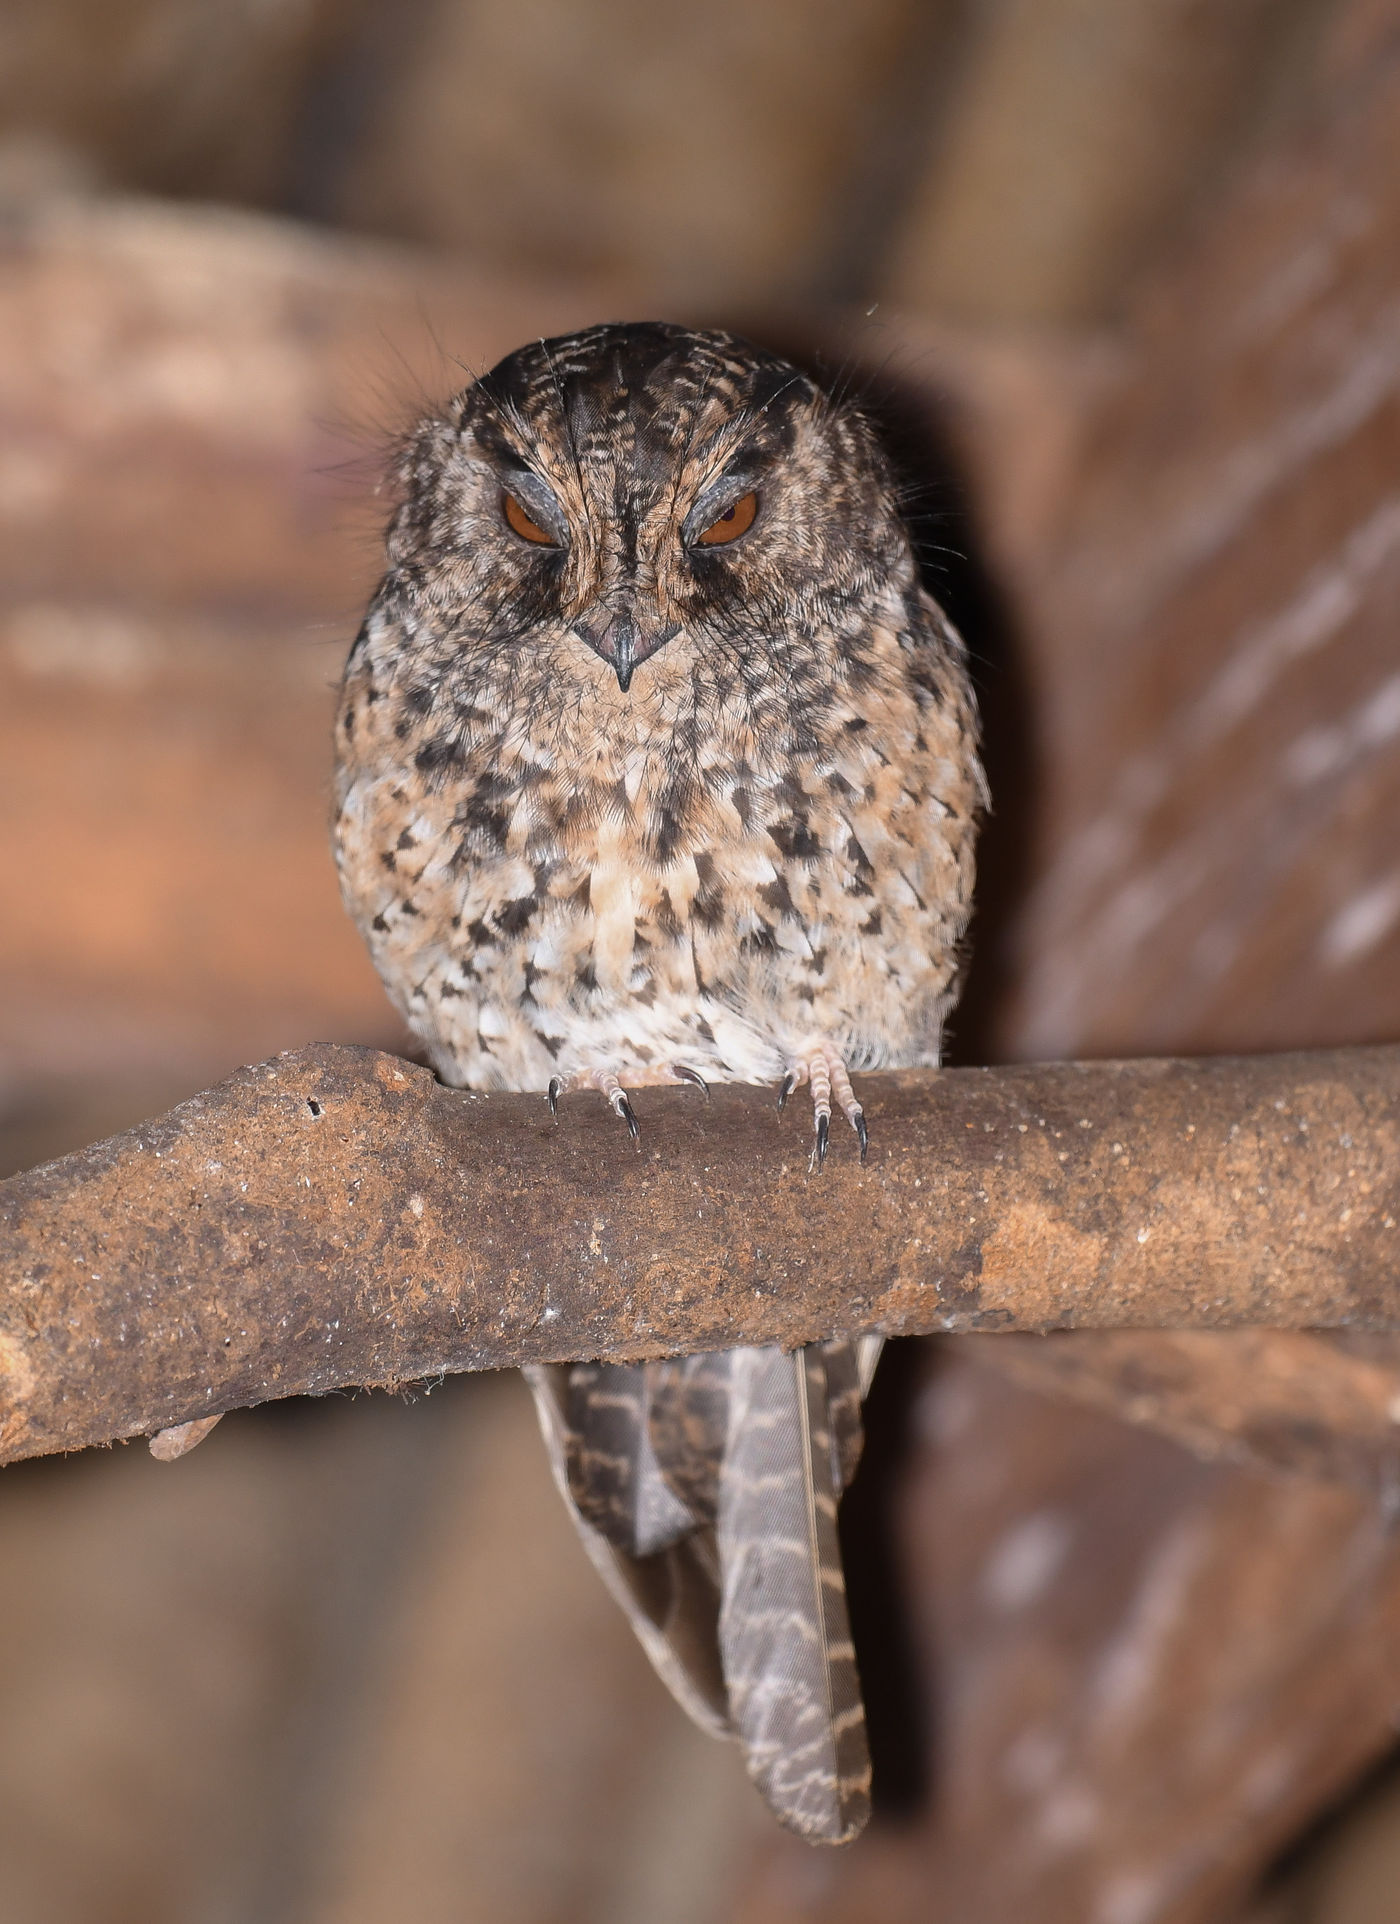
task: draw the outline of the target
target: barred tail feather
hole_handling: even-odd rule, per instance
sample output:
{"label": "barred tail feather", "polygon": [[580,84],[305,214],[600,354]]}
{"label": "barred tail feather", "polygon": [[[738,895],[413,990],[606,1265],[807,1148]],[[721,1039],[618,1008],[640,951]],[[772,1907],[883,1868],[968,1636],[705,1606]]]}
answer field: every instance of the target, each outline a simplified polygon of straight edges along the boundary
{"label": "barred tail feather", "polygon": [[721,1577],[719,1641],[731,1717],[751,1774],[781,1822],[815,1842],[844,1843],[859,1833],[869,1814],[870,1765],[836,1529],[837,1498],[841,1487],[828,1405],[827,1362],[822,1345],[788,1355],[774,1348],[736,1352],[728,1447],[720,1486],[717,1531]]}

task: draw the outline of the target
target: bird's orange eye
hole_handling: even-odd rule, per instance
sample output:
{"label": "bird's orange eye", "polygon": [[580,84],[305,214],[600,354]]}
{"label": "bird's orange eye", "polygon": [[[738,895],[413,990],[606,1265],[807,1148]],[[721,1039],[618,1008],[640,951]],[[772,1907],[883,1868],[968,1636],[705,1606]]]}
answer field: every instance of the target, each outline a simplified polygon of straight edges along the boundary
{"label": "bird's orange eye", "polygon": [[716,545],[731,542],[748,531],[755,521],[758,509],[758,494],[751,492],[740,498],[697,537],[700,545]]}
{"label": "bird's orange eye", "polygon": [[503,492],[502,507],[505,520],[513,532],[523,540],[539,545],[557,546],[554,538],[534,521],[515,497],[508,492]]}

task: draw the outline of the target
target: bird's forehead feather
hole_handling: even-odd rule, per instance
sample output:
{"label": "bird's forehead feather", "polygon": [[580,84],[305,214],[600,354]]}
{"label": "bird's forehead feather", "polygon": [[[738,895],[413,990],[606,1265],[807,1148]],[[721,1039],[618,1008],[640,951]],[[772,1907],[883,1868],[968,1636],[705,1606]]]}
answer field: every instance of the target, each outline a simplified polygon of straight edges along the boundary
{"label": "bird's forehead feather", "polygon": [[817,397],[809,378],[776,356],[727,334],[644,323],[598,327],[577,335],[533,343],[505,358],[467,392],[465,412],[489,423],[511,443],[554,446],[556,454],[581,466],[630,458],[639,468],[674,470],[679,460],[713,459],[715,450],[750,433],[781,440],[789,414]]}

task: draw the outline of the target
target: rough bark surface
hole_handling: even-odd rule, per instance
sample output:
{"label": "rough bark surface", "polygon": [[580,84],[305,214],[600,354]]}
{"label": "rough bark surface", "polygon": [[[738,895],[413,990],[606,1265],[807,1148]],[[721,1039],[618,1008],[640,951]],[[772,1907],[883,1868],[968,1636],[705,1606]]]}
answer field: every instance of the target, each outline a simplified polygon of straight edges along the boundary
{"label": "rough bark surface", "polygon": [[0,1358],[5,1386],[2,1456],[12,1458],[151,1432],[282,1395],[412,1381],[448,1371],[597,1356],[632,1358],[752,1343],[795,1345],[835,1334],[1143,1326],[1400,1327],[1393,1258],[1400,1220],[1400,1050],[891,1074],[862,1079],[873,1144],[865,1168],[840,1144],[818,1177],[808,1179],[806,1138],[755,1088],[645,1092],[640,1154],[591,1095],[567,1099],[555,1124],[541,1098],[448,1091],[424,1069],[372,1051],[322,1045],[249,1068],[159,1119],[0,1185]]}

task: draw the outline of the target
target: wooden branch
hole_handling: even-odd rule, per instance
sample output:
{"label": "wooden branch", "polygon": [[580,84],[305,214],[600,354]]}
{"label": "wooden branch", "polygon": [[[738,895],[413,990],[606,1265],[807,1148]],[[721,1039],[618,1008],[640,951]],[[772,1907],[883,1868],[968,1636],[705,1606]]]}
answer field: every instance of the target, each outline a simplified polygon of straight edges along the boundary
{"label": "wooden branch", "polygon": [[891,1074],[861,1079],[873,1140],[865,1169],[843,1130],[823,1171],[808,1176],[808,1121],[799,1100],[780,1121],[768,1090],[643,1090],[639,1150],[593,1093],[566,1096],[553,1124],[542,1096],[474,1095],[442,1088],[426,1070],[369,1050],[319,1045],[247,1069],[153,1122],[0,1185],[0,1461],[155,1431],[263,1400],[351,1385],[399,1385],[449,1372],[591,1356],[633,1358],[744,1343],[793,1344],[838,1332],[1231,1326],[1400,1328],[1400,1049]]}

